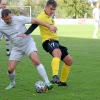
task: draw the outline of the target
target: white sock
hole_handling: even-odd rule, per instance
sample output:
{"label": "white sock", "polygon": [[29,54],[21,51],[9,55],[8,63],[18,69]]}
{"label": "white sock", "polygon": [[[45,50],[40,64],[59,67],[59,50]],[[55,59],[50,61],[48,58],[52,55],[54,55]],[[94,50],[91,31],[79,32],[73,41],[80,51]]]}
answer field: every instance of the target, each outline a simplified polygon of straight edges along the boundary
{"label": "white sock", "polygon": [[8,71],[8,75],[11,82],[14,82],[15,80],[15,75],[16,77],[15,70],[13,73],[9,73]]}
{"label": "white sock", "polygon": [[50,82],[47,75],[46,71],[43,65],[41,64],[37,66],[37,68],[38,72],[43,79],[44,79],[45,83],[50,83]]}

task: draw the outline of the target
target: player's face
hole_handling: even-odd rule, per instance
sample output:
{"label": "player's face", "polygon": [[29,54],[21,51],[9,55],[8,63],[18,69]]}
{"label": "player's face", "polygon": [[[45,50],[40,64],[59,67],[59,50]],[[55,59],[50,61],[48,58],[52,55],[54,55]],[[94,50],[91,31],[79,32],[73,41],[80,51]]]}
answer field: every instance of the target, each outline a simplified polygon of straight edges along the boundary
{"label": "player's face", "polygon": [[9,15],[2,18],[6,24],[11,24],[12,20],[12,18],[10,14]]}
{"label": "player's face", "polygon": [[4,1],[2,0],[1,5],[0,5],[2,9],[5,9],[7,5],[7,3],[6,2],[2,2]]}
{"label": "player's face", "polygon": [[98,7],[96,8],[100,8],[100,4],[98,2],[96,6]]}
{"label": "player's face", "polygon": [[50,16],[54,15],[56,8],[51,5],[49,5],[45,7],[45,10],[48,16]]}

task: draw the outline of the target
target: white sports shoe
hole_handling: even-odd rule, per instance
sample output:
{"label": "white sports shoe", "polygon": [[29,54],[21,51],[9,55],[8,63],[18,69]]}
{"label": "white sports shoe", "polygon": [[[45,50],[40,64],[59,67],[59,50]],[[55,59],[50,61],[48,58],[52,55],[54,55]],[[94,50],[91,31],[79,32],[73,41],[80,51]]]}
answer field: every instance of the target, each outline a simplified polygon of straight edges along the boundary
{"label": "white sports shoe", "polygon": [[14,88],[16,84],[14,80],[13,82],[8,83],[10,84],[4,89],[8,90]]}

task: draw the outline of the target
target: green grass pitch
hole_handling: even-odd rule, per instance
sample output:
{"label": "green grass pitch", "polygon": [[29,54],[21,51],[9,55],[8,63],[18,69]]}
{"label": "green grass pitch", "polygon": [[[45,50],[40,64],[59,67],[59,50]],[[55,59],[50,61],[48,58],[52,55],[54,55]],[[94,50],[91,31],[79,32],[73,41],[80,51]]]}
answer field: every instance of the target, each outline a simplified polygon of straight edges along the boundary
{"label": "green grass pitch", "polygon": [[[36,93],[34,88],[34,84],[37,80],[41,80],[41,78],[38,74],[36,69],[35,68],[32,64],[30,60],[25,55],[25,58],[22,58],[22,60],[18,65],[16,68],[16,87],[11,90],[6,91],[5,88],[6,87],[8,83],[7,70],[7,59],[8,59],[5,55],[5,41],[0,41],[0,100],[100,100],[100,77],[99,79],[100,73],[100,31],[98,34],[98,39],[92,39],[93,26],[91,25],[61,25],[63,26],[58,26],[58,31],[60,38],[60,43],[68,47],[69,51],[73,58],[73,63],[71,71],[68,82],[69,86],[67,87],[59,87],[56,85],[55,84],[53,90],[49,91],[46,93],[40,94]],[[44,65],[45,67],[50,80],[51,80],[52,77],[51,72],[51,65],[50,67],[51,59],[52,59],[50,55],[43,51],[41,44],[41,39],[39,35],[38,36],[39,32],[40,31],[36,30],[32,33],[34,38],[35,39],[41,61]],[[62,62],[60,65],[60,69],[61,71]],[[60,75],[60,70],[59,72],[59,77]]]}

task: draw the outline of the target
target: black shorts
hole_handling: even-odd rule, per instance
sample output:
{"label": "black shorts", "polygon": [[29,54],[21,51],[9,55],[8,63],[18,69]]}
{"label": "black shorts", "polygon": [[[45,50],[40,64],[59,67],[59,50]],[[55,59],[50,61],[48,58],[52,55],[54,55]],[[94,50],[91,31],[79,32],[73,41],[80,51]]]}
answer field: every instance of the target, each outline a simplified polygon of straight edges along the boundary
{"label": "black shorts", "polygon": [[42,45],[45,51],[50,53],[52,56],[52,51],[57,48],[59,48],[60,49],[62,53],[61,59],[62,61],[65,57],[66,55],[67,57],[68,53],[67,48],[59,44],[60,43],[56,40],[46,40],[45,43],[44,41]]}

